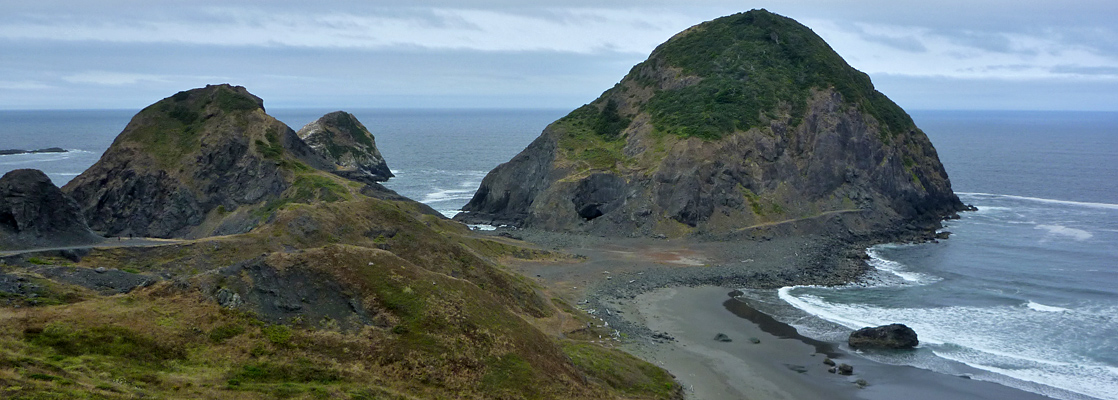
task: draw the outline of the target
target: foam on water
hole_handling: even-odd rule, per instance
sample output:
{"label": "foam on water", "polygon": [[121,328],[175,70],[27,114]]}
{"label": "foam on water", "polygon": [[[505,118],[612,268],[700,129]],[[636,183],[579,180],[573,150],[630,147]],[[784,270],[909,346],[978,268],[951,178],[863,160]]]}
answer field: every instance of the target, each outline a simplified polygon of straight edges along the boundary
{"label": "foam on water", "polygon": [[1035,227],[1036,229],[1045,230],[1051,235],[1067,237],[1079,241],[1083,241],[1091,238],[1094,236],[1090,232],[1080,229],[1072,228],[1060,225],[1052,225],[1040,224]]}
{"label": "foam on water", "polygon": [[1030,300],[1025,306],[1035,311],[1048,312],[1066,312],[1070,311],[1069,309],[1060,307],[1050,306],[1034,302]]}
{"label": "foam on water", "polygon": [[[900,278],[907,283],[918,284],[927,284],[937,282],[940,278],[908,270],[902,263],[886,259],[881,256],[877,246],[867,249],[866,253],[870,258],[866,263],[881,271],[884,271],[892,274]],[[895,245],[880,245],[883,246],[897,246]]]}
{"label": "foam on water", "polygon": [[[1118,375],[1113,367],[1078,354],[1074,349],[1082,337],[1094,334],[1094,324],[1107,324],[1107,319],[1098,313],[1114,311],[1110,309],[1085,312],[1031,302],[1024,306],[968,307],[891,308],[861,304],[830,303],[821,296],[829,291],[858,289],[835,289],[804,286],[779,288],[778,297],[788,304],[818,318],[852,329],[896,323],[907,324],[918,333],[922,348],[930,349],[937,356],[1015,379],[1040,384],[1099,398],[1118,399]],[[888,362],[898,362],[935,370],[935,362],[917,359],[881,360]],[[1012,384],[995,377],[980,378],[1035,391],[1031,386]],[[1060,398],[1077,398],[1073,396],[1056,396]],[[1118,327],[1107,326],[1112,331]]]}
{"label": "foam on water", "polygon": [[469,200],[473,195],[476,189],[439,189],[434,192],[426,194],[423,198],[418,201],[427,204],[438,202],[457,200]]}
{"label": "foam on water", "polygon": [[[1033,197],[1009,195],[985,193],[963,192],[956,192],[957,195],[962,195],[971,196],[977,198],[1003,198],[1053,204],[1077,206],[1083,207],[1098,208],[1118,210],[1118,204],[1074,201],[1051,199]],[[991,208],[989,207],[980,207],[980,211],[983,208]]]}

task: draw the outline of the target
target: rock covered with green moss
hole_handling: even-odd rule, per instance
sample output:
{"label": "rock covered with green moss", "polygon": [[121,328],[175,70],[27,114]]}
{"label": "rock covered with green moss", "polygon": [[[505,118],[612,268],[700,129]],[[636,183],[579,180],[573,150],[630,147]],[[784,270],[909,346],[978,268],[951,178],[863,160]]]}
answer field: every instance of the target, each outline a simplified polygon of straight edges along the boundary
{"label": "rock covered with green moss", "polygon": [[317,120],[308,124],[298,131],[297,135],[319,154],[337,166],[336,173],[355,179],[367,179],[379,182],[385,181],[394,176],[376,146],[374,137],[362,123],[352,114],[342,111],[337,111],[325,115]]}
{"label": "rock covered with green moss", "polygon": [[207,87],[180,92],[143,109],[130,122],[97,163],[62,188],[78,202],[91,228],[109,235],[131,235],[151,237],[190,237],[245,232],[260,222],[263,216],[253,211],[280,197],[299,182],[310,182],[303,172],[331,166],[301,140],[291,128],[265,113],[262,100],[239,86],[211,85]]}
{"label": "rock covered with green moss", "polygon": [[732,234],[760,230],[783,232],[867,231],[910,226],[925,230],[962,207],[928,138],[902,109],[874,88],[867,75],[851,67],[811,30],[793,20],[761,9],[704,22],[673,36],[602,96],[548,126],[540,137],[510,161],[490,172],[458,219],[473,223],[505,224],[553,230],[628,235]]}

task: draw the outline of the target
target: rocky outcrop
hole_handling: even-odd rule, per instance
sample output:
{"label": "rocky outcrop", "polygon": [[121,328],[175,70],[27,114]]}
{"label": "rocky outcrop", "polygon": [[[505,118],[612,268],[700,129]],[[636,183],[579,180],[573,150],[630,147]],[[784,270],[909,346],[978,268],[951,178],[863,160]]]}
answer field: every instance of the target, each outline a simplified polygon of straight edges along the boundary
{"label": "rocky outcrop", "polygon": [[103,240],[88,228],[76,202],[64,194],[42,171],[30,169],[12,170],[0,178],[0,251],[21,248],[74,245],[95,243]]}
{"label": "rocky outcrop", "polygon": [[64,153],[69,151],[55,146],[51,148],[47,148],[34,150],[8,149],[0,150],[0,155],[12,155],[27,154],[50,153]]}
{"label": "rocky outcrop", "polygon": [[863,328],[851,333],[848,339],[849,346],[854,349],[911,349],[919,344],[918,338],[915,331],[903,324],[891,324],[883,326]]}
{"label": "rocky outcrop", "polygon": [[596,100],[548,126],[525,150],[487,175],[476,193],[456,219],[460,221],[612,235],[679,236],[695,234],[732,235],[761,229],[792,233],[807,231],[867,232],[908,227],[924,231],[938,225],[939,220],[963,209],[928,138],[896,104],[874,89],[867,75],[853,69],[811,30],[791,20],[760,9],[696,25],[659,46],[646,61],[634,67],[623,80]]}
{"label": "rocky outcrop", "polygon": [[374,137],[362,123],[353,115],[343,111],[337,111],[328,114],[308,124],[298,131],[297,135],[320,155],[336,165],[335,173],[354,180],[370,180],[378,182],[385,181],[394,176],[376,146]]}
{"label": "rocky outcrop", "polygon": [[261,100],[242,87],[226,85],[213,85],[177,93],[142,110],[135,116],[97,163],[62,188],[77,201],[91,228],[109,235],[131,235],[151,237],[189,237],[246,232],[259,223],[265,215],[252,212],[279,198],[294,185],[300,172],[315,169],[332,169],[332,164],[320,157],[283,123],[266,114]]}

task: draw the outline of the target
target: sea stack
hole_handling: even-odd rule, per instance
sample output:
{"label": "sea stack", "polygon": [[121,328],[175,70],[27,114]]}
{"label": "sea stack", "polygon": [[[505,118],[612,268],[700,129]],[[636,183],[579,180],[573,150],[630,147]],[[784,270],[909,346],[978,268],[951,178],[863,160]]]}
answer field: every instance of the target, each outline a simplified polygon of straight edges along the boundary
{"label": "sea stack", "polygon": [[265,207],[269,201],[278,199],[296,183],[301,171],[332,168],[332,164],[313,151],[286,125],[265,113],[262,100],[241,87],[222,84],[180,92],[143,109],[130,122],[97,163],[67,184],[62,190],[77,200],[91,228],[109,235],[129,235],[168,238],[186,238],[246,232],[258,224],[266,215],[254,211]]}
{"label": "sea stack", "polygon": [[903,227],[930,229],[942,218],[963,209],[928,138],[901,108],[875,89],[867,75],[852,68],[816,34],[796,21],[760,9],[699,24],[672,37],[601,97],[549,125],[539,137],[513,159],[489,172],[458,221],[610,235],[681,236],[700,234],[725,235],[764,229],[794,233],[798,230],[873,231]]}
{"label": "sea stack", "polygon": [[42,247],[49,247],[88,244],[99,242],[103,239],[90,231],[76,202],[64,194],[42,171],[31,169],[12,170],[0,177],[0,250]]}
{"label": "sea stack", "polygon": [[383,182],[394,176],[376,146],[374,137],[362,123],[352,114],[342,111],[337,111],[328,114],[305,126],[297,132],[298,136],[320,155],[338,166],[334,173],[356,180],[371,180],[375,182]]}

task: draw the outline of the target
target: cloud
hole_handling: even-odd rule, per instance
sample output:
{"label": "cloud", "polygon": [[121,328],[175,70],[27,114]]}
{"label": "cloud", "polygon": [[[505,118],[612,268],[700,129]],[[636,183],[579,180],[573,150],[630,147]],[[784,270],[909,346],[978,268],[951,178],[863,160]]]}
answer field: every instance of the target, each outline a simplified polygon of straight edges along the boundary
{"label": "cloud", "polygon": [[836,22],[828,20],[805,21],[855,67],[870,74],[882,74],[969,79],[1024,80],[1049,79],[1113,79],[1114,75],[1105,72],[1118,63],[1118,55],[1099,51],[1094,47],[1067,41],[1062,36],[1036,32],[983,32],[914,26],[902,26],[886,24]]}
{"label": "cloud", "polygon": [[51,86],[40,82],[32,81],[0,81],[0,89],[9,90],[41,90],[54,88]]}
{"label": "cloud", "polygon": [[63,77],[62,79],[68,82],[75,83],[102,85],[132,85],[145,82],[152,82],[161,83],[171,81],[167,77],[156,75],[99,71],[87,71]]}
{"label": "cloud", "polygon": [[368,49],[411,47],[438,49],[465,49],[483,51],[550,51],[588,53],[607,51],[646,53],[656,45],[694,22],[692,18],[676,13],[639,10],[593,9],[540,9],[533,13],[452,8],[408,9],[389,9],[363,13],[343,12],[295,13],[249,7],[209,7],[182,15],[149,15],[140,20],[123,20],[108,14],[90,17],[27,15],[0,23],[0,38],[15,40],[38,40],[240,46],[277,46]]}

